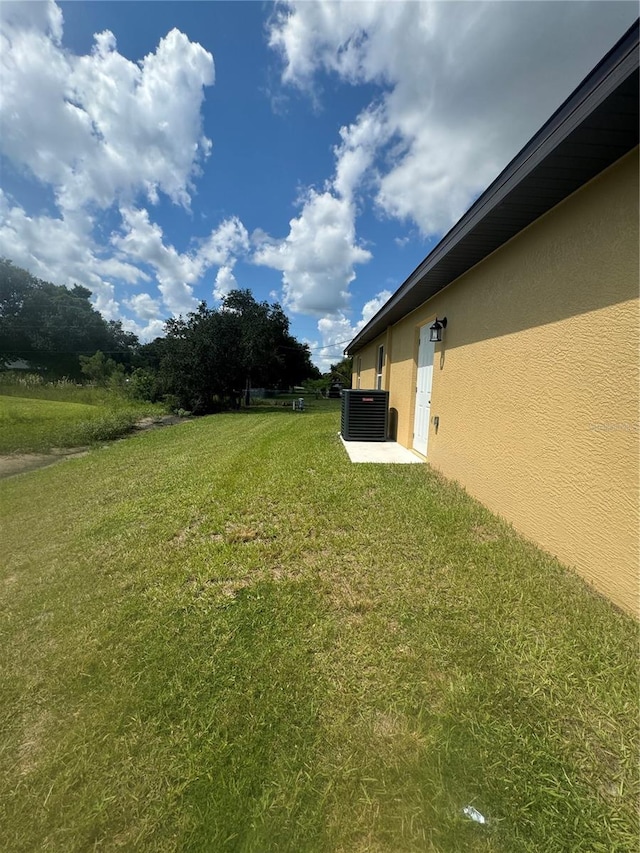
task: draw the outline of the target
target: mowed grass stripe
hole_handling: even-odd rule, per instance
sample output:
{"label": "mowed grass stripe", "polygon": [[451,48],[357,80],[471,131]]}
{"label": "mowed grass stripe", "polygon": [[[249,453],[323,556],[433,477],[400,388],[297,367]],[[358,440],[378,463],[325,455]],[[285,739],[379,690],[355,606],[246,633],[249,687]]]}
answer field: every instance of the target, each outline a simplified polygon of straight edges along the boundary
{"label": "mowed grass stripe", "polygon": [[[633,850],[636,842],[637,687],[637,627],[458,489],[421,466],[350,466],[337,438],[337,411],[319,404],[300,416],[289,411],[220,415],[122,441],[76,461],[4,482],[0,487],[8,559],[3,574],[3,667],[5,739],[1,763],[0,848],[12,850],[446,851]],[[464,820],[460,809],[471,801],[491,820],[485,828]]]}

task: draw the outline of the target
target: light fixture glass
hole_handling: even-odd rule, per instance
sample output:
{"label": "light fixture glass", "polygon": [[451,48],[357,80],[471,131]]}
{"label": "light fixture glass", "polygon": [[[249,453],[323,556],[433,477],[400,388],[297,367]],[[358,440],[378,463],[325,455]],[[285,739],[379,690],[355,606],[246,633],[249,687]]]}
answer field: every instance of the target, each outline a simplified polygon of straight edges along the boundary
{"label": "light fixture glass", "polygon": [[445,316],[441,321],[436,317],[435,321],[430,327],[430,342],[438,342],[442,341],[442,336],[443,330],[447,325],[447,319]]}

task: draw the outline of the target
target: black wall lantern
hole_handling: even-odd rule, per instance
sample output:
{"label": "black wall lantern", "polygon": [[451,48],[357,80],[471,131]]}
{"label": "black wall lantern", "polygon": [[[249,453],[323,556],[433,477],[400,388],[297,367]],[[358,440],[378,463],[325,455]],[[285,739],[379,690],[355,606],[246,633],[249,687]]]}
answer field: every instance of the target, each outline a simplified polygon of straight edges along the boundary
{"label": "black wall lantern", "polygon": [[438,342],[442,341],[442,335],[443,329],[445,329],[447,325],[447,318],[445,317],[440,320],[436,317],[435,321],[430,327],[430,342]]}

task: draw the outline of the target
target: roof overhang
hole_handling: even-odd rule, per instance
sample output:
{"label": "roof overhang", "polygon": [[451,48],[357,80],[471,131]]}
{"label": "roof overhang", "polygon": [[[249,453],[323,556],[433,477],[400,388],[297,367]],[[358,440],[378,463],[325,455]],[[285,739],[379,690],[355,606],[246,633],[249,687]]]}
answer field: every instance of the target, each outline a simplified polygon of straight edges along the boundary
{"label": "roof overhang", "polygon": [[639,21],[636,22],[508,165],[346,348],[344,353],[351,355],[426,301],[505,243],[546,212],[638,145],[639,101]]}

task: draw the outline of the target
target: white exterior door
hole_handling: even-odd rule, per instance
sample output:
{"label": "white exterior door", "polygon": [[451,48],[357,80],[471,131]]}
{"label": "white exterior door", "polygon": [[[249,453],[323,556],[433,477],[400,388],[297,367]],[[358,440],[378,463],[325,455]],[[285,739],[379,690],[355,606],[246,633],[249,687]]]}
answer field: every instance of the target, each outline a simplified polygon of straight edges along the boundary
{"label": "white exterior door", "polygon": [[414,449],[426,456],[429,430],[430,410],[434,355],[435,345],[429,341],[429,325],[423,325],[420,330],[417,372],[414,428],[413,445]]}

